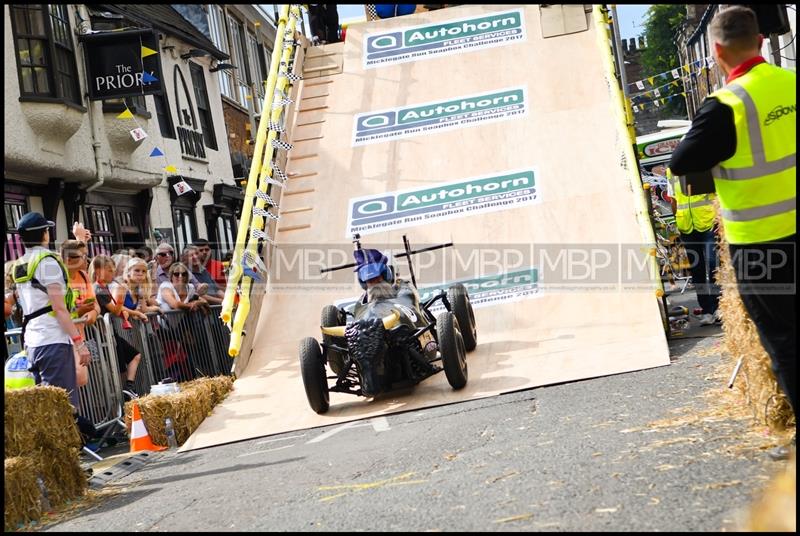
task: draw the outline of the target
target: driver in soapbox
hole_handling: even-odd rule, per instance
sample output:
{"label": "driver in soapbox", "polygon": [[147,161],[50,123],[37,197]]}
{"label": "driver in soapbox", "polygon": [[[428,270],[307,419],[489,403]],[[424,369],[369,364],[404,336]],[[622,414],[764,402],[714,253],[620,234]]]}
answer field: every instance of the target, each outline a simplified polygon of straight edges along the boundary
{"label": "driver in soapbox", "polygon": [[[361,286],[366,292],[358,302],[357,311],[362,306],[383,300],[394,300],[411,306],[418,310],[419,304],[419,294],[410,282],[399,278],[395,278],[394,270],[388,263],[388,258],[377,249],[359,249],[354,251],[354,255],[357,266],[355,270],[358,274],[358,279]],[[360,316],[356,313],[356,319]]]}

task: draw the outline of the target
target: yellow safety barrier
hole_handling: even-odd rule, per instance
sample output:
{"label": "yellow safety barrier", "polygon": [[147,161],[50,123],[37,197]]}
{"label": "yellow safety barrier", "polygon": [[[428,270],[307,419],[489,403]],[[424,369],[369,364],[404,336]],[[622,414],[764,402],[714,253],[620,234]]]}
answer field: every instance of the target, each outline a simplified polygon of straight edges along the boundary
{"label": "yellow safety barrier", "polygon": [[[615,80],[615,67],[610,44],[611,36],[607,26],[608,22],[601,5],[594,5],[593,16],[597,31],[598,46],[601,52],[613,99],[617,100],[619,104],[614,111],[617,116],[620,134],[627,143],[623,144],[625,160],[628,164],[628,174],[633,190],[639,194],[635,196],[637,204],[637,217],[644,235],[644,239],[651,248],[655,246],[656,241],[647,206],[646,192],[644,191],[638,169],[636,157],[633,148],[635,144],[631,117],[622,92]],[[651,269],[652,277],[656,284],[657,295],[664,295],[663,287],[656,257],[650,256],[649,262]]]}
{"label": "yellow safety barrier", "polygon": [[[266,156],[272,154],[272,141],[277,138],[278,132],[267,127],[271,123],[278,124],[283,113],[285,104],[272,107],[276,88],[283,93],[290,80],[286,76],[296,47],[284,47],[285,36],[288,32],[293,40],[297,21],[301,19],[300,9],[299,5],[283,5],[281,9],[269,74],[267,80],[262,114],[257,131],[253,157],[247,183],[239,228],[220,316],[225,324],[231,329],[231,338],[228,353],[232,358],[239,354],[242,341],[242,331],[250,309],[250,301],[249,297],[252,278],[244,273],[242,264],[246,255],[257,255],[258,238],[253,235],[254,230],[263,231],[268,221],[263,214],[266,199],[257,196],[257,191],[267,195],[271,177],[274,175],[272,167],[272,159]],[[234,302],[238,292],[239,302],[231,325]]]}

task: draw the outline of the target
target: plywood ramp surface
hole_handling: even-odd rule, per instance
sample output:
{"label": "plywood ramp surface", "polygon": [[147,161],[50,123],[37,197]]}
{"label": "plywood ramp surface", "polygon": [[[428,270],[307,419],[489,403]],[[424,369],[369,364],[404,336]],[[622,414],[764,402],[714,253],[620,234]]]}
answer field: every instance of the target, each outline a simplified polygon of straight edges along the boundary
{"label": "plywood ramp surface", "polygon": [[[622,144],[591,18],[588,31],[542,39],[538,6],[472,6],[446,9],[351,27],[341,51],[342,73],[305,80],[298,112],[293,137],[305,140],[290,153],[287,173],[296,174],[280,204],[288,213],[280,223],[270,283],[258,319],[247,323],[254,353],[231,394],[186,443],[184,450],[412,409],[455,402],[544,385],[668,365],[668,350],[651,278],[645,269],[628,276],[629,254],[641,260],[644,238],[637,219],[635,195],[622,161]],[[348,218],[354,198],[390,196],[395,192],[431,188],[435,193],[453,183],[523,171],[533,174],[536,193],[528,201],[408,223],[406,227],[364,229],[363,246],[401,251],[403,233],[417,246],[454,241],[459,250],[421,257],[417,266],[420,288],[456,280],[482,280],[476,292],[485,298],[476,309],[478,348],[468,355],[469,381],[462,391],[453,391],[441,373],[408,390],[385,395],[374,400],[332,393],[330,412],[320,417],[308,407],[299,368],[298,345],[304,336],[318,337],[321,307],[360,294],[351,271],[320,279],[321,264],[352,262]],[[362,47],[367,35],[424,24],[439,24],[509,11],[519,12],[526,32],[524,40],[365,69]],[[470,96],[509,90],[524,88],[524,114],[499,115],[494,122],[468,121],[447,130],[437,129],[353,146],[358,114],[388,111],[446,101],[460,103]],[[612,263],[593,280],[575,278],[582,255],[609,255]],[[515,292],[515,284],[530,278],[503,279],[503,275],[537,270],[532,292]],[[327,47],[333,55],[317,58],[319,65],[336,64],[335,47]],[[404,262],[396,262],[402,276],[408,273]],[[564,260],[574,253],[577,264],[563,264]],[[327,107],[303,113],[317,103]],[[368,209],[380,212],[378,203]]]}

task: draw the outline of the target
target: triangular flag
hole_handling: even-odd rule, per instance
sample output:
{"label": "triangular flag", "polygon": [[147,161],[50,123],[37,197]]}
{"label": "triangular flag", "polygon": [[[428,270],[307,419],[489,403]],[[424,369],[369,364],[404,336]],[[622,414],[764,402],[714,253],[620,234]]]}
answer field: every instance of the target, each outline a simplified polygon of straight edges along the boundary
{"label": "triangular flag", "polygon": [[164,156],[164,153],[157,147],[155,147],[149,156],[151,157]]}
{"label": "triangular flag", "polygon": [[678,81],[676,80],[671,83],[672,86],[677,87],[678,87]]}
{"label": "triangular flag", "polygon": [[673,79],[678,79],[680,75],[679,74],[678,69],[673,69],[671,72]]}
{"label": "triangular flag", "polygon": [[640,90],[644,90],[644,85],[642,80],[636,82],[636,87]]}
{"label": "triangular flag", "polygon": [[182,180],[173,185],[173,188],[176,192],[178,196],[180,196],[186,193],[194,191],[188,183]]}
{"label": "triangular flag", "polygon": [[690,72],[690,66],[688,65],[684,65],[683,68],[687,74]]}
{"label": "triangular flag", "polygon": [[667,99],[663,98],[661,100],[661,104],[665,104]]}
{"label": "triangular flag", "polygon": [[117,116],[118,119],[133,119],[133,115],[131,111],[126,107],[125,111],[124,111]]}
{"label": "triangular flag", "polygon": [[158,82],[158,79],[145,71],[142,74],[142,82],[145,83],[149,83]]}
{"label": "triangular flag", "polygon": [[175,166],[171,165],[167,165],[164,169],[168,172],[177,173],[177,169]]}
{"label": "triangular flag", "polygon": [[654,82],[653,83],[654,79],[654,76],[652,76],[648,78],[648,80],[651,86],[653,86]]}
{"label": "triangular flag", "polygon": [[658,100],[654,100],[653,103],[657,108],[659,106],[659,102]]}
{"label": "triangular flag", "polygon": [[143,58],[147,57],[151,55],[158,54],[158,52],[147,47],[143,46],[141,46],[141,57]]}
{"label": "triangular flag", "polygon": [[637,113],[639,111],[639,107],[635,105],[634,104],[633,109],[634,113]]}
{"label": "triangular flag", "polygon": [[668,79],[668,73],[665,72],[660,75],[660,78],[666,80]]}
{"label": "triangular flag", "polygon": [[658,88],[655,88],[653,92],[655,96],[656,97],[660,97],[661,94],[660,93]]}

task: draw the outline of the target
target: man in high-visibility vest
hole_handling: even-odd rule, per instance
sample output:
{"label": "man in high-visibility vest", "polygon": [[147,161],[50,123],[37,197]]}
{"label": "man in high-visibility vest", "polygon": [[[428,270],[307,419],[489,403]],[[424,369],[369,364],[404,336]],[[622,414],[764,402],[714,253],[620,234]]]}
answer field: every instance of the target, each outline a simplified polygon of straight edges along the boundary
{"label": "man in high-visibility vest", "polygon": [[670,203],[676,218],[676,223],[690,263],[690,268],[698,302],[702,310],[699,320],[700,325],[709,325],[720,320],[718,313],[719,287],[716,283],[717,256],[716,251],[716,234],[714,230],[716,214],[713,204],[715,195],[711,193],[688,196],[682,192],[679,179],[667,169],[668,193],[671,199]]}
{"label": "man in high-visibility vest", "polygon": [[82,335],[72,321],[70,310],[74,305],[74,295],[68,286],[68,273],[59,257],[47,249],[50,239],[49,229],[55,225],[39,213],[31,212],[24,215],[17,223],[17,229],[25,248],[25,253],[14,265],[13,279],[16,284],[23,313],[22,338],[32,366],[36,384],[51,385],[64,388],[68,393],[73,407],[77,410],[79,406],[79,395],[73,346],[77,352],[81,365],[88,365],[92,358]]}
{"label": "man in high-visibility vest", "polygon": [[[669,168],[677,175],[711,170],[715,190],[719,200],[723,227],[729,245],[738,288],[745,308],[756,326],[761,341],[770,358],[778,382],[796,413],[797,397],[795,286],[795,258],[797,254],[796,217],[796,73],[768,64],[760,54],[763,38],[759,33],[757,18],[753,11],[742,6],[733,6],[718,12],[709,26],[716,60],[727,76],[727,83],[708,97],[694,119],[689,132],[673,153]],[[795,439],[789,447],[774,449],[770,456],[781,459],[788,457],[795,444]]]}

